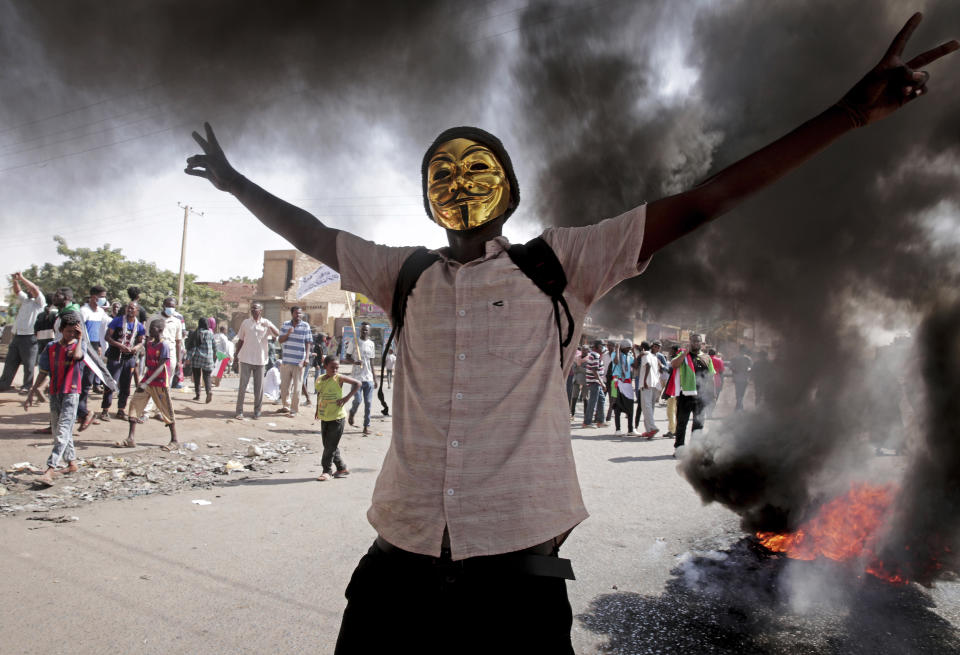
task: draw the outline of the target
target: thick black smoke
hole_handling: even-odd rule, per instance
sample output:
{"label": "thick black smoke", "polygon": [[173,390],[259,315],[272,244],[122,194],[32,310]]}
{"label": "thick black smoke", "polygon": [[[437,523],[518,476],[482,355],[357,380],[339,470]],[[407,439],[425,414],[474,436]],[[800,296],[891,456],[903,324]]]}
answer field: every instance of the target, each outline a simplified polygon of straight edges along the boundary
{"label": "thick black smoke", "polygon": [[[481,7],[430,0],[406,3],[373,0],[362,4],[297,0],[243,3],[226,0],[136,0],[129,2],[103,2],[96,0],[54,0],[50,2],[0,2],[0,79],[5,97],[0,110],[0,170],[115,142],[93,165],[78,166],[70,173],[76,188],[117,181],[118,177],[170,171],[182,166],[184,150],[194,148],[188,134],[208,119],[222,136],[229,155],[246,154],[245,163],[283,158],[310,166],[301,171],[313,176],[344,161],[363,170],[364,145],[387,134],[400,150],[412,142],[420,152],[444,126],[480,121],[489,108],[487,91],[498,40],[484,37],[492,28]],[[371,180],[369,195],[380,192]]]}
{"label": "thick black smoke", "polygon": [[960,396],[960,342],[957,338],[957,330],[960,325],[960,303],[954,298],[936,305],[924,321],[920,334],[922,345],[922,372],[927,385],[924,400],[928,418],[925,443],[913,456],[904,489],[895,507],[895,519],[886,548],[880,555],[888,570],[908,579],[928,582],[944,572],[960,570],[960,553],[957,549],[960,537],[957,521],[960,511],[960,418],[957,408],[957,400]]}
{"label": "thick black smoke", "polygon": [[[794,528],[821,499],[849,484],[852,469],[865,468],[863,443],[879,439],[870,432],[881,403],[899,402],[871,392],[876,366],[857,322],[862,310],[892,307],[898,315],[918,317],[931,311],[940,287],[957,283],[955,253],[931,243],[928,219],[933,212],[955,229],[960,198],[960,134],[956,130],[960,84],[955,61],[932,66],[931,95],[882,123],[850,135],[785,180],[709,226],[659,252],[646,272],[609,296],[602,311],[623,318],[643,306],[662,313],[692,310],[704,318],[737,302],[742,312],[771,326],[780,337],[763,410],[729,420],[687,450],[680,468],[705,501],[721,501],[742,515],[745,529],[783,530]],[[556,225],[583,225],[682,189],[781,135],[831,105],[878,60],[910,12],[897,3],[811,1],[775,3],[719,3],[694,19],[688,63],[700,71],[690,92],[673,96],[656,93],[670,73],[668,35],[685,22],[673,3],[607,4],[578,14],[575,20],[544,20],[556,9],[549,3],[531,5],[523,19],[522,54],[514,70],[525,91],[530,148],[538,148],[544,163],[537,181],[540,217]],[[960,26],[960,4],[945,1],[926,3],[927,20],[908,45],[908,57],[958,35],[947,32]],[[945,532],[957,531],[959,488],[943,487],[946,499],[927,493],[931,515],[943,517]],[[945,482],[942,470],[905,485],[908,495]],[[954,451],[947,467],[960,468]]]}

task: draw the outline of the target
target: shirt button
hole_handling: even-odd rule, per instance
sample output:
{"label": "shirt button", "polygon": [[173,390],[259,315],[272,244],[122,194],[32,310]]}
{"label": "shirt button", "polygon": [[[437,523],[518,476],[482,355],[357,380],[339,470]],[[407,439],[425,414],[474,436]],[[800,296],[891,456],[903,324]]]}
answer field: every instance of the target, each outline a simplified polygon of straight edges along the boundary
{"label": "shirt button", "polygon": [[466,312],[465,310],[461,309],[458,311],[458,315],[461,317],[465,316]]}
{"label": "shirt button", "polygon": [[466,356],[463,352],[458,355],[458,359],[462,361],[465,360]]}
{"label": "shirt button", "polygon": [[463,399],[463,394],[461,393],[457,393],[456,395],[456,399],[461,400]]}
{"label": "shirt button", "polygon": [[448,496],[453,496],[455,492],[454,493],[454,489],[451,488],[446,491],[446,492]]}
{"label": "shirt button", "polygon": [[452,448],[456,448],[460,445],[459,444],[458,440],[453,440],[451,443]]}

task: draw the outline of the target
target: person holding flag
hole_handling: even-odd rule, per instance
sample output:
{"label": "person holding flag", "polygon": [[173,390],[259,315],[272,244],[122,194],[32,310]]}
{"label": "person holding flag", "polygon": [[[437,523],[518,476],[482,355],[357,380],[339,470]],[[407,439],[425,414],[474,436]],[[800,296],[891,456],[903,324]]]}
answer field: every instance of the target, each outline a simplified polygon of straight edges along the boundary
{"label": "person holding flag", "polygon": [[53,477],[64,459],[68,462],[64,473],[72,473],[78,470],[77,459],[73,437],[73,428],[76,421],[84,370],[84,358],[86,347],[82,330],[83,319],[78,311],[69,311],[60,316],[60,338],[50,343],[39,358],[39,373],[24,403],[25,412],[32,405],[35,391],[39,389],[48,376],[50,377],[49,394],[50,427],[54,438],[54,444],[43,474],[34,481],[48,487],[54,483]]}
{"label": "person holding flag", "polygon": [[709,402],[713,400],[715,370],[711,358],[702,352],[703,336],[695,333],[690,335],[689,350],[680,350],[671,362],[671,367],[677,371],[669,383],[673,385],[668,391],[670,395],[677,398],[677,429],[675,435],[675,449],[684,446],[687,425],[692,415],[693,425],[691,431],[691,439],[694,431],[702,430],[704,426],[704,412]]}

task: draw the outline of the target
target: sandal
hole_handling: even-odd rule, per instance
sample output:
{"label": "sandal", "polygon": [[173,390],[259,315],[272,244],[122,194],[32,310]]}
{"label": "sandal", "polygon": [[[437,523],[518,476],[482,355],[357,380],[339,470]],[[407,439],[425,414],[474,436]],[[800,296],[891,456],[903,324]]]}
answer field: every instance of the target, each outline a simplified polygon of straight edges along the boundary
{"label": "sandal", "polygon": [[331,480],[333,476],[329,473],[324,472],[316,479],[319,481],[326,481]]}
{"label": "sandal", "polygon": [[54,485],[53,473],[48,472],[32,480],[33,483],[44,487],[50,487]]}
{"label": "sandal", "polygon": [[178,450],[180,446],[180,441],[172,442],[160,447],[160,449],[166,452],[172,452]]}
{"label": "sandal", "polygon": [[111,446],[114,448],[132,448],[136,447],[136,444],[128,439],[116,442]]}
{"label": "sandal", "polygon": [[96,416],[95,412],[90,412],[85,418],[79,428],[78,432],[83,432],[92,425],[98,425],[99,421]]}

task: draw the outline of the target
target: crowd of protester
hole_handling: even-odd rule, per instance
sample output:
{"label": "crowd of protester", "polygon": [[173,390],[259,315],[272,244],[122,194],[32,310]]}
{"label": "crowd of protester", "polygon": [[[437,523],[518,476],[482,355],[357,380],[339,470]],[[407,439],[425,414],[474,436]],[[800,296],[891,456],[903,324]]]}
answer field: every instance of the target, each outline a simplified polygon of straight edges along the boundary
{"label": "crowd of protester", "polygon": [[[68,472],[77,466],[71,432],[116,419],[130,424],[127,438],[113,445],[120,448],[135,448],[135,427],[153,416],[169,427],[170,439],[164,450],[179,448],[174,405],[169,389],[180,388],[192,379],[195,402],[212,403],[213,391],[231,371],[239,376],[234,419],[244,420],[248,389],[252,386],[252,420],[261,418],[265,398],[278,405],[276,413],[296,417],[302,406],[312,406],[311,395],[316,394],[315,419],[322,422],[324,480],[349,474],[337,448],[346,423],[355,426],[361,402],[364,406],[361,435],[369,436],[373,396],[378,383],[373,364],[376,350],[367,322],[360,323],[356,341],[345,342],[313,330],[300,307],[291,307],[290,316],[279,328],[263,315],[263,307],[256,301],[236,332],[212,318],[198,318],[195,328],[189,331],[173,297],[165,298],[159,311],[151,315],[141,303],[139,288],[130,286],[126,302],[108,301],[105,288],[94,284],[85,298],[76,300],[72,288],[60,288],[46,294],[17,272],[11,278],[19,305],[12,328],[13,335],[0,378],[0,391],[11,391],[19,368],[24,369],[19,391],[26,407],[49,402],[50,425],[34,432],[52,434],[54,445],[41,481],[46,482],[63,465]],[[592,340],[577,347],[566,382],[571,421],[584,429],[605,428],[613,421],[614,433],[651,439],[660,434],[653,415],[657,408],[665,410],[667,427],[661,437],[673,439],[677,449],[710,418],[727,382],[732,382],[734,411],[742,411],[748,386],[752,385],[756,405],[762,404],[771,363],[764,350],[753,355],[745,344],[730,358],[704,343],[703,335],[692,334],[687,344]],[[391,388],[397,355],[393,350],[385,354],[383,384]],[[351,378],[339,374],[340,362],[353,364]],[[100,395],[99,408],[91,397]]]}
{"label": "crowd of protester", "polygon": [[[363,435],[369,434],[374,347],[367,323],[360,324],[359,341],[344,352],[342,341],[312,330],[299,306],[291,308],[291,317],[278,328],[263,316],[263,307],[255,301],[236,334],[213,317],[199,318],[194,329],[189,330],[173,296],[165,298],[158,312],[151,315],[141,303],[140,288],[129,286],[126,301],[109,301],[105,287],[93,284],[85,298],[74,300],[74,289],[63,287],[46,294],[18,271],[10,277],[19,304],[12,328],[13,335],[0,377],[0,391],[12,392],[16,375],[23,369],[19,389],[25,409],[44,403],[49,403],[50,424],[34,432],[52,435],[54,445],[38,483],[52,484],[54,475],[78,469],[72,434],[115,419],[129,423],[127,438],[112,445],[118,448],[136,448],[136,426],[155,416],[169,428],[170,442],[161,447],[169,452],[180,447],[171,389],[181,388],[192,379],[195,402],[211,403],[214,389],[232,371],[240,376],[234,418],[243,420],[246,389],[253,387],[253,419],[260,419],[264,395],[280,405],[276,413],[296,417],[301,404],[310,407],[310,370],[317,398],[316,419],[322,421],[324,479],[349,475],[338,450],[344,419],[352,425],[362,396],[365,406]],[[359,370],[359,381],[339,374],[338,366],[343,355]],[[334,392],[345,384],[354,385],[350,393]],[[342,407],[353,398],[349,413]]]}
{"label": "crowd of protester", "polygon": [[613,416],[615,434],[622,434],[625,421],[626,435],[652,439],[660,432],[653,419],[656,406],[665,407],[668,427],[664,437],[674,439],[675,448],[685,445],[688,425],[692,432],[703,429],[705,419],[711,415],[724,387],[725,376],[732,378],[735,389],[735,411],[742,411],[747,385],[753,380],[757,404],[762,400],[762,376],[768,361],[765,352],[759,353],[757,363],[752,359],[746,346],[741,344],[739,354],[728,361],[714,348],[705,348],[703,335],[692,333],[688,345],[670,344],[664,353],[664,346],[660,340],[639,342],[593,340],[578,347],[566,381],[571,421],[575,422],[578,403],[582,405],[582,421],[579,426],[585,429],[606,428]]}

